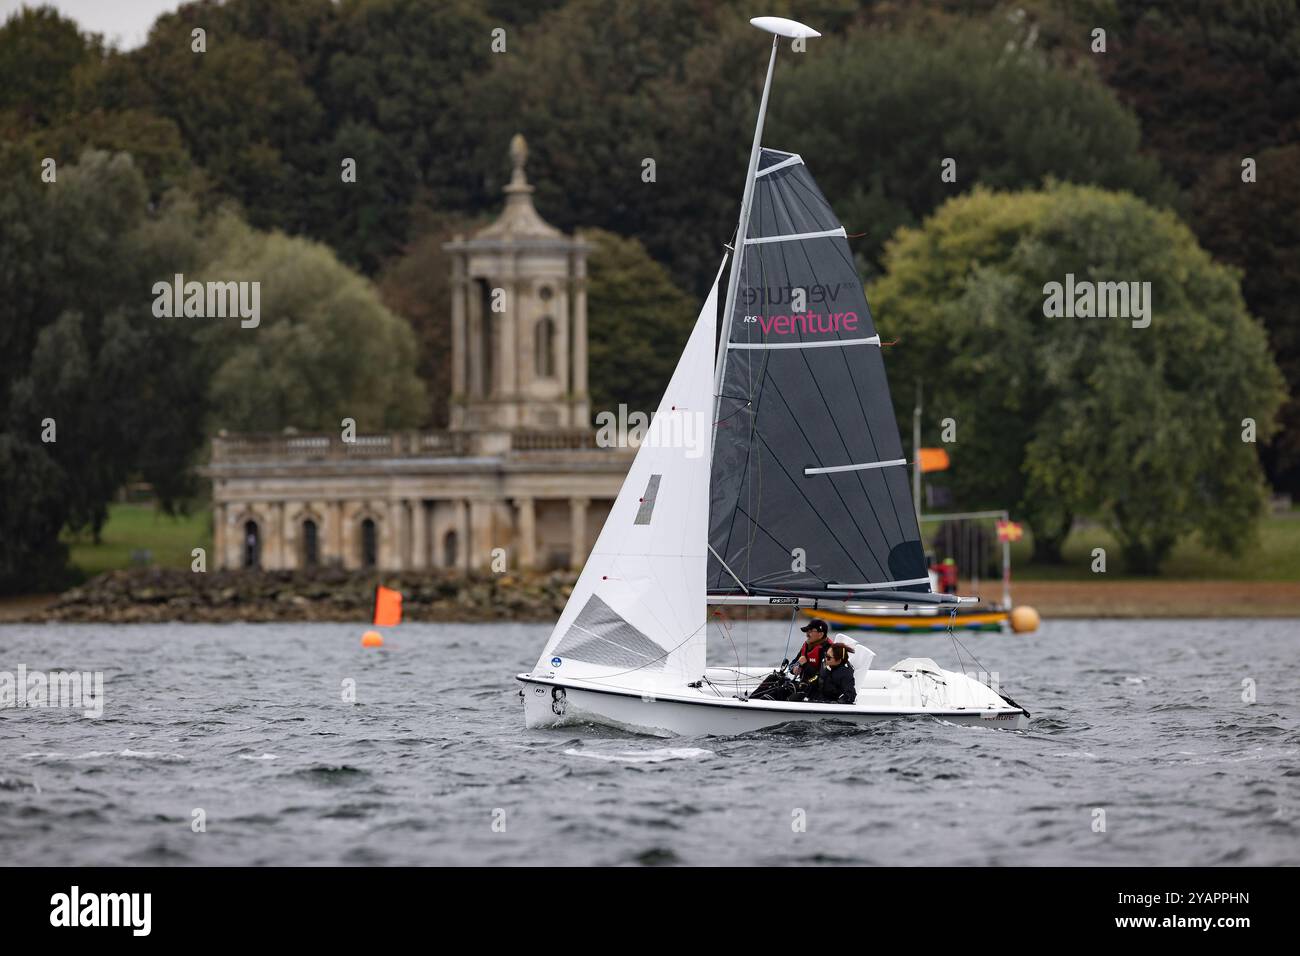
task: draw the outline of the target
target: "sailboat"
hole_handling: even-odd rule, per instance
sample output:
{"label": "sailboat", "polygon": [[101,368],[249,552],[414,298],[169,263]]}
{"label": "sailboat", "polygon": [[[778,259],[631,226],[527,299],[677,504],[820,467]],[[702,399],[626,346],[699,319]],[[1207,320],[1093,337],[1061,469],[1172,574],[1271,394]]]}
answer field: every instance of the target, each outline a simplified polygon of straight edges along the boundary
{"label": "sailboat", "polygon": [[[832,639],[852,646],[857,701],[851,704],[766,700],[751,696],[773,667],[709,667],[705,660],[710,607],[776,606],[796,611],[872,601],[903,605],[953,605],[977,600],[932,592],[880,347],[846,235],[799,154],[760,145],[779,42],[821,36],[803,23],[764,16],[749,22],[773,36],[734,243],[724,258],[654,418],[563,612],[530,673],[518,674],[527,728],[590,722],[658,736],[732,735],[795,721],[873,722],[924,717],[968,725],[1025,728],[1030,714],[987,684],[924,658],[908,658],[887,669],[871,669],[872,651],[839,634]],[[677,437],[696,435],[701,421],[711,435],[709,455]],[[718,300],[724,272],[727,278],[719,335]]]}

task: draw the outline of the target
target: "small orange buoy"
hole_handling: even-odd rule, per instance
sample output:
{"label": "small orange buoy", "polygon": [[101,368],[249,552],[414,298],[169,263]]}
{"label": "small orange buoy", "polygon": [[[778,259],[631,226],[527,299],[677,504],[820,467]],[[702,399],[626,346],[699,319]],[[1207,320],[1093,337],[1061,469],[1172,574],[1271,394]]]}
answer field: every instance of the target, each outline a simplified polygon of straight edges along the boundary
{"label": "small orange buoy", "polygon": [[1036,610],[1029,606],[1018,606],[1013,609],[1010,616],[1010,621],[1013,631],[1017,633],[1029,633],[1037,630],[1041,621]]}
{"label": "small orange buoy", "polygon": [[384,643],[382,635],[378,631],[370,630],[363,634],[361,642],[363,647],[382,647]]}

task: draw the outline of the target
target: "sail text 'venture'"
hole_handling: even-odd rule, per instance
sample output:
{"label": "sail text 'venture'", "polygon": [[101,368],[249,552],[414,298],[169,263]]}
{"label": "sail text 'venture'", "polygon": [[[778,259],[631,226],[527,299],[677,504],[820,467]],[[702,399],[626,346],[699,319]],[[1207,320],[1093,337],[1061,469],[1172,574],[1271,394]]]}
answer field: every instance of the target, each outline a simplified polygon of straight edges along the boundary
{"label": "sail text 'venture'", "polygon": [[788,315],[747,315],[743,318],[744,323],[757,324],[765,337],[773,335],[782,336],[797,334],[801,336],[820,333],[859,332],[859,317],[854,311],[840,313],[807,313]]}

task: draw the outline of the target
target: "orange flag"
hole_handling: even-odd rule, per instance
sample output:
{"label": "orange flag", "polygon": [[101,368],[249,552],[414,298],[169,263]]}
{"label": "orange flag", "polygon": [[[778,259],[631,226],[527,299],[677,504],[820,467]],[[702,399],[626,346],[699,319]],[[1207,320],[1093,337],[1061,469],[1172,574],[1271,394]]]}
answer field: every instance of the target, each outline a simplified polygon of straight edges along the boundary
{"label": "orange flag", "polygon": [[920,465],[922,473],[946,470],[950,463],[946,449],[940,448],[928,448],[922,447],[920,451]]}
{"label": "orange flag", "polygon": [[1016,522],[999,520],[996,524],[997,535],[998,541],[1011,542],[1019,541],[1023,534],[1023,527]]}
{"label": "orange flag", "polygon": [[401,592],[378,585],[376,589],[374,607],[373,622],[374,626],[395,626],[401,622],[402,612],[402,597]]}

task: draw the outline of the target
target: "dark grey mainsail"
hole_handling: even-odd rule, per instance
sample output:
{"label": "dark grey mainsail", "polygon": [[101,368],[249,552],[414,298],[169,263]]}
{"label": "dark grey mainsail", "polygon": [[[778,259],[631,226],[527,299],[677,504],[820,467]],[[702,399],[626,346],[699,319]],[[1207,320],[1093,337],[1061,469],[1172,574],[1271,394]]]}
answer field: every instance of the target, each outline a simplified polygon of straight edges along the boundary
{"label": "dark grey mainsail", "polygon": [[785,594],[789,595],[928,594],[931,589],[877,335],[845,232],[798,155],[763,148],[759,158],[718,404],[711,481],[708,587],[713,594]]}

